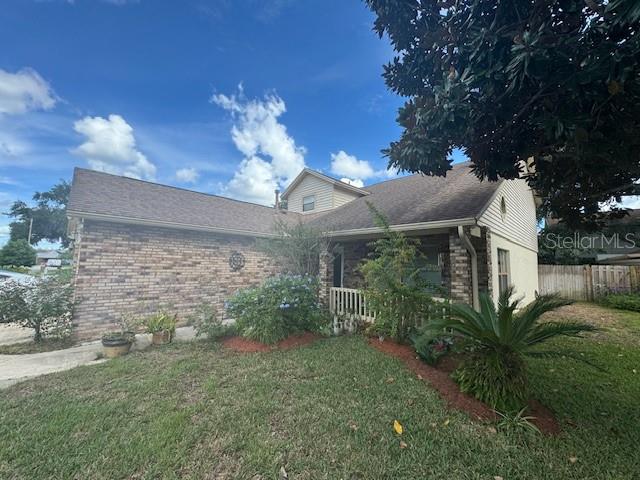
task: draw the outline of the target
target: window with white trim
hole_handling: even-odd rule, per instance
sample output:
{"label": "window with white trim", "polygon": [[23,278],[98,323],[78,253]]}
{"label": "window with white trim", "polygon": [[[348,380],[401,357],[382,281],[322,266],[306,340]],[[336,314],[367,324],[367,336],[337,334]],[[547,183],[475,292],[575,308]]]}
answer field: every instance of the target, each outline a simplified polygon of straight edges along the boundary
{"label": "window with white trim", "polygon": [[303,209],[302,207],[303,212],[314,210],[315,206],[315,195],[311,195],[303,198]]}
{"label": "window with white trim", "polygon": [[502,295],[511,284],[510,277],[509,251],[503,249],[497,248],[498,266],[498,280],[499,294]]}

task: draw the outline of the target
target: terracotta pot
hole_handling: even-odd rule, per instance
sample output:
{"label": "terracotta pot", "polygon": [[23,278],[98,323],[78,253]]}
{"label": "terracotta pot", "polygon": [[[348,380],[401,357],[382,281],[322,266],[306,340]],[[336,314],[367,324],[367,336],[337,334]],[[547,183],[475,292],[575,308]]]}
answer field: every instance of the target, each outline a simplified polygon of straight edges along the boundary
{"label": "terracotta pot", "polygon": [[128,354],[131,348],[132,342],[127,339],[122,338],[122,339],[102,339],[103,349],[104,355],[108,358],[114,358],[122,356]]}
{"label": "terracotta pot", "polygon": [[152,344],[155,345],[161,345],[166,344],[171,342],[172,336],[170,331],[163,331],[159,332],[154,332],[152,335]]}

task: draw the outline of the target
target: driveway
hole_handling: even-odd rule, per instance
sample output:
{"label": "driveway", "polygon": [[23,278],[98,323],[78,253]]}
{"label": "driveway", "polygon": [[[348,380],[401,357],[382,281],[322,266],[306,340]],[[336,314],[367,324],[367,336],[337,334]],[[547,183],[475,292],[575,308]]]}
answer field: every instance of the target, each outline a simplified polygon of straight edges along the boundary
{"label": "driveway", "polygon": [[[32,354],[12,355],[0,355],[0,390],[27,379],[47,374],[70,369],[78,366],[103,362],[108,360],[99,358],[102,351],[101,341],[96,341],[83,344],[62,350]],[[176,329],[175,341],[189,341],[194,339],[194,332],[193,327],[184,327]],[[138,334],[132,350],[142,350],[150,346],[150,334]]]}

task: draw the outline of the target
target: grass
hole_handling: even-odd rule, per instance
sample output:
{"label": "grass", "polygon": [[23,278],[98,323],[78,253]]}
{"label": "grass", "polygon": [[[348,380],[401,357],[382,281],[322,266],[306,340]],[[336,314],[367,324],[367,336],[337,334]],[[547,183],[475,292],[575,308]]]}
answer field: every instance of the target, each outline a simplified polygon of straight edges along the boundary
{"label": "grass", "polygon": [[27,354],[47,352],[69,348],[74,345],[73,339],[69,338],[63,339],[45,339],[38,343],[32,341],[6,345],[0,345],[0,355],[6,354],[10,355],[19,354]]}
{"label": "grass", "polygon": [[[640,418],[637,414],[640,378],[640,350],[633,343],[618,342],[618,335],[560,342],[608,367],[606,373],[572,360],[534,360],[530,362],[532,389],[537,397],[556,412],[564,427],[557,438],[500,429],[470,420],[465,414],[447,410],[437,394],[397,361],[369,347],[361,337],[330,338],[296,350],[239,355],[202,342],[156,348],[95,366],[80,368],[24,382],[0,393],[0,478],[37,478],[147,479],[164,478],[258,479],[278,478],[281,466],[295,479],[400,479],[423,478],[462,479],[525,478],[548,479],[629,479],[637,476],[637,447],[640,443]],[[617,325],[621,331],[630,323],[640,326],[640,314]],[[392,429],[396,418],[405,428],[401,438]],[[627,335],[638,335],[635,327]]]}

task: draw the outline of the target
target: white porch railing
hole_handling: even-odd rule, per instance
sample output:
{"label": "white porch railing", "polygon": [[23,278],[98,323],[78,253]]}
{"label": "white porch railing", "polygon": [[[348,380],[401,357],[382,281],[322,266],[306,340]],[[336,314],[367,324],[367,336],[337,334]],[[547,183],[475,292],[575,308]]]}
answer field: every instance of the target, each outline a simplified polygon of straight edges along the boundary
{"label": "white porch railing", "polygon": [[[377,314],[369,308],[363,291],[356,289],[337,287],[331,287],[329,297],[329,310],[333,317],[333,328],[334,334],[339,334],[345,332],[354,332],[359,324],[364,323],[373,323]],[[438,316],[446,314],[446,306],[442,306],[442,311],[437,311],[441,307],[434,306],[433,314]],[[420,325],[431,317],[431,309],[426,318],[416,319],[416,324]],[[444,302],[444,298],[433,297],[433,301]]]}

